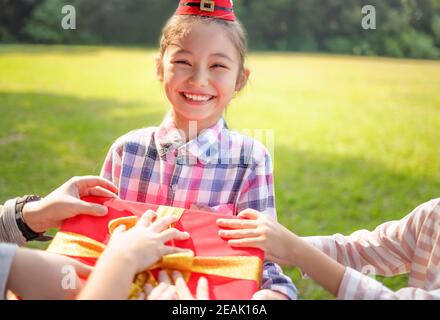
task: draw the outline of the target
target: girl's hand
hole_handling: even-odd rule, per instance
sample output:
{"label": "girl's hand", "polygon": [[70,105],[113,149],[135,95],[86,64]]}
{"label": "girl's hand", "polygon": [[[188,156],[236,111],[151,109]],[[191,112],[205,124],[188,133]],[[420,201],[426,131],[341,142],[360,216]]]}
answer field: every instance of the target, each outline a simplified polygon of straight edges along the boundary
{"label": "girl's hand", "polygon": [[90,203],[79,199],[84,196],[101,196],[105,197],[116,198],[117,187],[112,183],[105,179],[95,176],[85,176],[81,177],[73,177],[41,200],[27,203],[23,208],[23,216],[26,223],[34,232],[43,232],[50,228],[59,227],[64,219],[73,217],[79,214],[86,214],[98,216],[102,216],[107,214],[107,208],[101,205]]}
{"label": "girl's hand", "polygon": [[56,254],[39,250],[23,248],[18,248],[11,267],[7,285],[7,288],[23,299],[73,299],[79,293],[83,286],[79,277],[86,278],[91,271],[91,267],[83,264],[71,258]]}
{"label": "girl's hand", "polygon": [[145,292],[140,294],[138,300],[177,300],[177,294],[176,287],[173,285],[168,284],[163,282],[162,282],[157,285],[157,286],[153,288],[154,287],[150,284],[146,284],[144,290]]}
{"label": "girl's hand", "polygon": [[[336,297],[345,272],[345,267],[328,256],[275,221],[254,210],[247,209],[239,213],[238,216],[245,219],[218,219],[217,224],[222,227],[232,228],[236,230],[220,230],[219,235],[226,238],[230,238],[229,242],[231,246],[240,247],[252,247],[259,248],[265,251],[267,259],[279,264],[287,264],[299,267],[305,273],[326,289]],[[265,290],[260,290],[254,295],[253,299],[272,299],[274,294],[281,295],[275,292],[268,292]]]}
{"label": "girl's hand", "polygon": [[235,230],[220,230],[219,235],[224,238],[229,238],[228,243],[234,247],[248,247],[259,248],[265,251],[266,257],[269,260],[279,264],[291,264],[295,265],[293,250],[299,238],[279,223],[259,212],[251,209],[247,209],[237,214],[241,219],[218,219],[217,224],[221,227],[229,228]]}
{"label": "girl's hand", "polygon": [[139,220],[134,227],[126,231],[125,225],[120,225],[114,230],[113,235],[100,258],[99,258],[94,270],[89,278],[85,287],[79,296],[80,299],[101,299],[105,300],[116,299],[126,299],[129,294],[131,284],[136,274],[146,270],[159,260],[165,255],[174,253],[187,252],[187,249],[176,248],[165,245],[166,242],[173,239],[184,240],[190,236],[187,232],[182,232],[174,228],[167,228],[179,219],[170,215],[153,221],[156,215],[153,211],[148,210]]}
{"label": "girl's hand", "polygon": [[139,220],[135,226],[127,231],[125,225],[121,225],[116,228],[103,255],[105,255],[104,260],[108,260],[111,257],[116,260],[125,260],[128,266],[133,267],[135,273],[141,272],[147,269],[162,258],[165,255],[182,252],[187,252],[187,249],[178,248],[165,245],[165,243],[173,239],[180,240],[184,240],[189,238],[189,234],[169,227],[172,223],[177,222],[179,218],[172,216],[163,217],[153,222],[156,216],[155,212],[148,210]]}
{"label": "girl's hand", "polygon": [[196,297],[193,297],[181,273],[177,271],[173,271],[173,278],[175,283],[177,294],[179,300],[209,300],[209,292],[208,283],[207,279],[203,277],[199,278],[196,291]]}

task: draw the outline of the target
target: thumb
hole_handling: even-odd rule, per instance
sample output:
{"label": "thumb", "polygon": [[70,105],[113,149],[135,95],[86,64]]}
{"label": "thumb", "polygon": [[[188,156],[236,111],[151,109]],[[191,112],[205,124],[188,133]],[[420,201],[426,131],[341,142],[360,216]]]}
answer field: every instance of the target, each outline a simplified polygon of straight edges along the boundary
{"label": "thumb", "polygon": [[87,202],[82,200],[78,200],[76,204],[74,206],[74,212],[73,216],[75,216],[79,214],[85,214],[95,216],[103,216],[107,214],[109,210],[105,206],[97,204]]}

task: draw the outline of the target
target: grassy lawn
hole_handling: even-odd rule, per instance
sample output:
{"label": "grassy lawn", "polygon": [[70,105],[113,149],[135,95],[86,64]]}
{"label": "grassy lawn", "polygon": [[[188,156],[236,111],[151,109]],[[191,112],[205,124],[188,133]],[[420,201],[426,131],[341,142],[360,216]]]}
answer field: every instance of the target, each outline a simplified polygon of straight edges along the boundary
{"label": "grassy lawn", "polygon": [[[228,109],[227,117],[230,127],[237,129],[274,129],[275,145],[274,152],[276,197],[279,221],[302,235],[349,233],[360,228],[371,229],[383,221],[401,218],[417,205],[440,195],[440,62],[318,55],[256,53],[250,55],[248,62],[252,72],[250,83]],[[154,72],[155,51],[129,48],[20,46],[0,46],[0,202],[18,195],[33,193],[44,195],[73,175],[98,174],[107,149],[116,138],[130,129],[159,124],[168,106]],[[302,299],[325,299],[331,297],[309,280],[301,279],[297,270],[286,268],[286,273],[293,277]],[[383,280],[386,284],[395,289],[405,286],[405,275]]]}

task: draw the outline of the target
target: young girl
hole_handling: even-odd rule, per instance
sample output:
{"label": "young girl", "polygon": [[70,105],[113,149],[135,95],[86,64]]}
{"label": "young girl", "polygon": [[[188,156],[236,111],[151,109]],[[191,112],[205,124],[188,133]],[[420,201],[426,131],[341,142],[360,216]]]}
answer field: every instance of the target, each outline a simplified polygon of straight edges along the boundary
{"label": "young girl", "polygon": [[[208,208],[214,211],[233,214],[248,208],[255,209],[275,219],[274,196],[272,166],[269,153],[262,144],[242,135],[229,131],[222,117],[225,109],[235,94],[245,86],[250,71],[244,67],[246,40],[243,28],[235,18],[231,0],[205,1],[187,1],[181,0],[175,13],[165,25],[160,44],[160,54],[157,60],[157,73],[171,106],[171,111],[159,127],[153,127],[132,131],[118,139],[112,146],[106,158],[101,174],[119,187],[121,199],[186,208]],[[282,274],[281,268],[274,263],[266,261],[264,265],[262,289],[254,295],[254,299],[296,299],[296,290],[290,279]]]}
{"label": "young girl", "polygon": [[[378,226],[374,231],[360,230],[349,236],[341,235],[301,238],[274,221],[257,212],[248,210],[238,214],[245,220],[218,219],[218,224],[223,227],[233,228],[239,230],[222,230],[218,233],[223,237],[232,239],[228,241],[232,246],[243,247],[255,247],[265,250],[267,257],[278,263],[297,266],[309,276],[339,299],[440,299],[440,199],[436,199],[420,205],[400,221],[391,221]],[[409,273],[409,287],[394,292],[364,273],[388,276]]]}

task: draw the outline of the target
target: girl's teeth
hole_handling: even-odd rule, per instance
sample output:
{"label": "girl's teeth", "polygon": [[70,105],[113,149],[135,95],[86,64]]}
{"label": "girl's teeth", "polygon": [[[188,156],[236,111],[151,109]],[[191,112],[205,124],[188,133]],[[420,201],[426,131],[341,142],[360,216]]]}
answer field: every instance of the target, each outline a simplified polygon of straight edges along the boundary
{"label": "girl's teeth", "polygon": [[207,101],[212,97],[210,96],[200,95],[196,95],[188,94],[184,93],[184,96],[189,99],[195,101]]}

